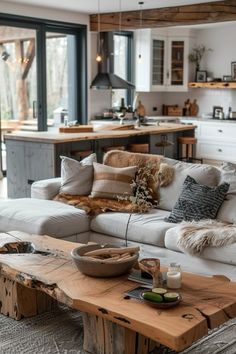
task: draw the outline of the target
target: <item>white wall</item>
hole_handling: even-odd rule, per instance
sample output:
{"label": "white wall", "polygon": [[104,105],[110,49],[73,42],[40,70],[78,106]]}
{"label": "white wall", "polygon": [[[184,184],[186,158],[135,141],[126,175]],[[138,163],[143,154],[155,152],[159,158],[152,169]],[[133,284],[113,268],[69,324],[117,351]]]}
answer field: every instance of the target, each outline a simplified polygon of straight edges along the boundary
{"label": "white wall", "polygon": [[22,16],[26,16],[44,19],[48,19],[60,21],[69,22],[80,24],[84,24],[89,25],[89,15],[76,12],[49,8],[47,7],[32,6],[14,3],[7,2],[1,0],[0,7],[0,12]]}

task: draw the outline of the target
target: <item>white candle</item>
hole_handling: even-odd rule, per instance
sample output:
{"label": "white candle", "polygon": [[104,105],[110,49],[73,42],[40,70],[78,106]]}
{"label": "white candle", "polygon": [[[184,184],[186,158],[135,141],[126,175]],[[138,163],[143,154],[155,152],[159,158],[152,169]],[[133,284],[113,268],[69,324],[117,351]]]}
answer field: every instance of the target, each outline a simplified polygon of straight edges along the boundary
{"label": "white candle", "polygon": [[172,271],[171,272],[167,272],[167,287],[171,289],[177,289],[181,287],[181,274],[180,272]]}

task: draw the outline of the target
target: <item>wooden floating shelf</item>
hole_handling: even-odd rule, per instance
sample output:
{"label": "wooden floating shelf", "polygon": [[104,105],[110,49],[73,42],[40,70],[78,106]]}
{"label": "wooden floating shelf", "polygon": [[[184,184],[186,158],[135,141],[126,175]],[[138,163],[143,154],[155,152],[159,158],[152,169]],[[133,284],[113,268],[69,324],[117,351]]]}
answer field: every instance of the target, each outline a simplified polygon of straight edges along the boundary
{"label": "wooden floating shelf", "polygon": [[189,88],[203,88],[220,89],[236,89],[236,82],[191,82],[188,84]]}

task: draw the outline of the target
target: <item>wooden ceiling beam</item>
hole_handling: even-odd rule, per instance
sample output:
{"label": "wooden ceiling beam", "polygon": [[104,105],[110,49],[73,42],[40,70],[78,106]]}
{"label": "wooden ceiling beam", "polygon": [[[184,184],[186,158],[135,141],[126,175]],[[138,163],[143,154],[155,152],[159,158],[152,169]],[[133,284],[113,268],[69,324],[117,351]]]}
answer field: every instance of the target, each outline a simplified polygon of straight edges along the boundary
{"label": "wooden ceiling beam", "polygon": [[[193,5],[178,6],[155,9],[142,10],[142,28],[149,28],[173,26],[191,25],[194,24],[209,23],[231,21],[236,20],[236,0],[227,0],[223,1],[220,1],[204,3]],[[100,31],[112,31],[119,30],[119,12],[115,12],[113,13],[104,13],[100,14]],[[121,21],[121,28],[130,30],[140,28],[140,10],[135,11],[122,12]],[[90,15],[90,31],[98,31],[98,18],[97,14]]]}

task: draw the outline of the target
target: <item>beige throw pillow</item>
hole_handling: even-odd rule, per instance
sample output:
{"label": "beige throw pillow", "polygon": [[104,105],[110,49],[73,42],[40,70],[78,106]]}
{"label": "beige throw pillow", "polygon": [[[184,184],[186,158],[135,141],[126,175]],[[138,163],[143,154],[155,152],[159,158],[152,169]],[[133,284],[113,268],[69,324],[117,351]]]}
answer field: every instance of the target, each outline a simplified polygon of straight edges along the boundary
{"label": "beige throw pillow", "polygon": [[132,191],[131,184],[135,177],[137,170],[137,166],[126,167],[122,168],[111,167],[106,165],[100,164],[95,162],[93,163],[94,169],[94,177],[91,195],[91,197],[105,198],[112,199],[117,199],[117,196],[133,195]]}
{"label": "beige throw pillow", "polygon": [[74,159],[69,158],[61,155],[61,182],[60,193],[65,193],[73,195],[89,195],[91,192],[93,181],[93,164],[96,160],[96,154],[92,154],[80,161],[80,162]]}

